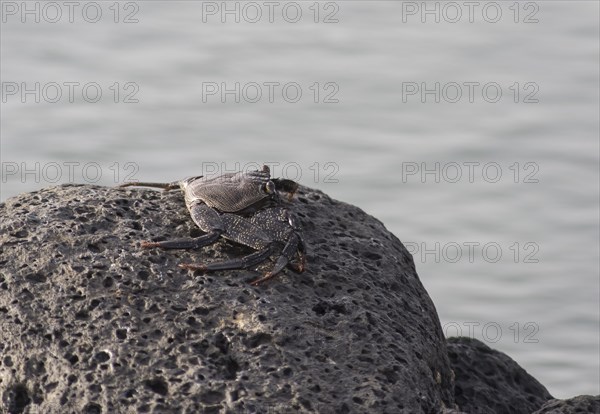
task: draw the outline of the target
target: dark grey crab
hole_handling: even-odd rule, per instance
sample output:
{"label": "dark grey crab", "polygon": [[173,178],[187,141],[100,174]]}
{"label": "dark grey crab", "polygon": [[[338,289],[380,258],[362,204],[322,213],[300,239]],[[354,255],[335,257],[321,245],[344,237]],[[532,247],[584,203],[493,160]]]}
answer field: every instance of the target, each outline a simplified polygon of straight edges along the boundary
{"label": "dark grey crab", "polygon": [[[179,264],[182,268],[207,272],[222,270],[240,269],[253,267],[263,262],[276,252],[279,245],[284,246],[272,270],[250,284],[257,285],[275,276],[287,265],[299,272],[304,271],[305,261],[305,245],[299,228],[289,212],[283,205],[279,192],[287,192],[290,200],[299,186],[294,181],[283,179],[271,179],[269,167],[265,165],[261,170],[225,174],[210,179],[199,176],[171,183],[131,182],[119,187],[140,186],[160,188],[166,190],[183,189],[186,205],[193,220],[201,230],[207,233],[196,238],[154,242],[142,242],[141,246],[145,248],[182,249],[193,249],[211,244],[221,237],[255,249],[256,252],[243,257],[214,263]],[[297,262],[292,261],[297,256]]]}

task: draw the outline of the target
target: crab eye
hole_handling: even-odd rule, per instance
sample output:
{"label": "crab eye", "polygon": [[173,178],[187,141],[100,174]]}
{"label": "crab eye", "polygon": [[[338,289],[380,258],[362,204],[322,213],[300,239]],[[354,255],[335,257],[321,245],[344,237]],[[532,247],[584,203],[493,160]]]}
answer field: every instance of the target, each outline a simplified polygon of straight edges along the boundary
{"label": "crab eye", "polygon": [[276,189],[275,185],[272,181],[268,181],[264,186],[264,190],[267,194],[271,194],[275,193]]}

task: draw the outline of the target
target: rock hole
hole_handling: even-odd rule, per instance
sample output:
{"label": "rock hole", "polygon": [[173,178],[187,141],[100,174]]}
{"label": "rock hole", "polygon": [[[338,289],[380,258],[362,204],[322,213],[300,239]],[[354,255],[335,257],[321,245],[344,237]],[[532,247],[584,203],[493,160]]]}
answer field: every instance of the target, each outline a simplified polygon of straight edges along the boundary
{"label": "rock hole", "polygon": [[222,333],[218,333],[217,335],[216,333],[214,340],[214,344],[223,354],[227,354],[230,346],[228,339]]}
{"label": "rock hole", "polygon": [[47,277],[45,275],[38,273],[32,273],[34,274],[29,274],[25,276],[26,280],[32,283],[43,283],[47,281]]}
{"label": "rock hole", "polygon": [[263,344],[266,344],[271,342],[273,337],[269,334],[261,332],[249,338],[245,341],[248,348],[255,348]]}
{"label": "rock hole", "polygon": [[77,312],[76,311],[75,318],[78,320],[86,320],[89,318],[89,314],[87,310],[81,310]]}
{"label": "rock hole", "polygon": [[345,403],[343,403],[338,409],[336,412],[342,414],[346,414],[350,412],[350,410],[347,404]]}
{"label": "rock hole", "polygon": [[327,311],[328,310],[328,306],[327,303],[323,302],[319,302],[317,305],[313,306],[312,310],[319,316],[323,316]]}
{"label": "rock hole", "polygon": [[201,306],[199,306],[193,310],[194,314],[199,315],[208,315],[208,314],[211,310],[210,308],[206,308]]}
{"label": "rock hole", "polygon": [[240,367],[236,360],[231,357],[230,357],[226,360],[225,365],[225,373],[224,378],[228,380],[232,380],[236,379],[237,373],[239,371]]}
{"label": "rock hole", "polygon": [[24,229],[22,229],[10,234],[12,236],[18,238],[26,238],[28,235],[28,231]]}
{"label": "rock hole", "polygon": [[377,260],[381,260],[382,258],[382,256],[380,254],[373,252],[368,251],[363,253],[363,257],[367,258],[367,259],[376,261]]}
{"label": "rock hole", "polygon": [[102,409],[98,404],[94,403],[88,403],[84,408],[84,413],[89,414],[100,414],[102,413]]}
{"label": "rock hole", "polygon": [[98,352],[95,356],[95,359],[100,363],[108,361],[110,358],[110,354],[104,351],[100,351],[102,352]]}
{"label": "rock hole", "polygon": [[97,245],[93,243],[89,243],[87,246],[88,250],[89,250],[94,253],[98,253],[104,250]]}
{"label": "rock hole", "polygon": [[17,384],[10,388],[6,391],[4,399],[8,402],[8,412],[18,414],[24,413],[26,406],[31,403],[31,399],[29,396],[28,391],[24,384]]}
{"label": "rock hole", "polygon": [[119,339],[127,339],[127,329],[117,329],[115,332],[115,336]]}
{"label": "rock hole", "polygon": [[79,360],[78,356],[70,353],[66,355],[66,359],[73,365],[75,365]]}
{"label": "rock hole", "polygon": [[150,379],[145,381],[144,385],[151,390],[156,393],[164,396],[168,394],[168,385],[164,378],[160,377],[156,377],[152,379]]}
{"label": "rock hole", "polygon": [[200,393],[199,399],[202,403],[207,404],[216,404],[221,402],[224,398],[224,394],[220,391],[209,390],[201,394]]}

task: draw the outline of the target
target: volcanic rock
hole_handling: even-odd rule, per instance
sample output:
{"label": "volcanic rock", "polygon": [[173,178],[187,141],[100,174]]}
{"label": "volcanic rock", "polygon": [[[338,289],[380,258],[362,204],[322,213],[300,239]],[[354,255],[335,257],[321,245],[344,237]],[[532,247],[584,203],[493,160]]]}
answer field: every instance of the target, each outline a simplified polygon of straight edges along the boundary
{"label": "volcanic rock", "polygon": [[585,413],[592,414],[600,414],[600,395],[595,396],[587,395],[582,395],[573,398],[562,400],[558,400],[554,399],[547,402],[537,411],[532,414],[581,414]]}
{"label": "volcanic rock", "polygon": [[448,353],[455,376],[455,397],[456,403],[462,411],[473,414],[480,413],[495,413],[530,414],[541,407],[547,401],[553,398],[549,393],[546,388],[530,375],[513,360],[504,353],[492,349],[479,340],[466,337],[452,337],[447,339],[448,347]]}
{"label": "volcanic rock", "polygon": [[[140,241],[192,237],[201,234],[188,215],[181,192],[65,185],[13,197],[0,206],[0,412],[15,413],[342,413],[434,413],[453,408],[453,377],[440,324],[433,304],[416,273],[412,257],[397,238],[378,221],[355,206],[336,201],[319,191],[303,187],[288,207],[299,219],[308,248],[307,270],[300,275],[288,270],[265,284],[253,288],[248,282],[261,274],[254,271],[225,271],[207,275],[178,268],[178,263],[223,260],[252,252],[224,240],[196,251],[140,249]],[[533,383],[530,393],[536,406],[544,394]],[[484,401],[474,394],[460,397]],[[520,377],[523,385],[530,383],[527,376]],[[273,264],[269,263],[259,269],[262,273]],[[504,374],[514,374],[508,365]]]}

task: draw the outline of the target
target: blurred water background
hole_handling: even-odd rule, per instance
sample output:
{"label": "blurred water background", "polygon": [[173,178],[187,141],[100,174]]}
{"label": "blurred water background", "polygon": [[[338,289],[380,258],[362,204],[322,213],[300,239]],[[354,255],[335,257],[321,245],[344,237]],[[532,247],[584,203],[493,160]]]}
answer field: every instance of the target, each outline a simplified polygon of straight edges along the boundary
{"label": "blurred water background", "polygon": [[[413,252],[419,275],[434,301],[447,335],[471,335],[510,355],[558,397],[599,392],[599,82],[598,1],[476,2],[472,10],[464,3],[367,1],[274,3],[272,14],[267,3],[160,1],[77,3],[71,14],[63,2],[56,11],[42,2],[3,2],[1,36],[1,115],[2,201],[16,194],[64,182],[93,183],[112,186],[126,179],[172,181],[190,175],[223,172],[269,162],[274,173],[326,191],[330,196],[359,206],[385,223]],[[439,83],[439,103],[435,95],[435,82]],[[23,14],[23,3],[34,13]]]}

